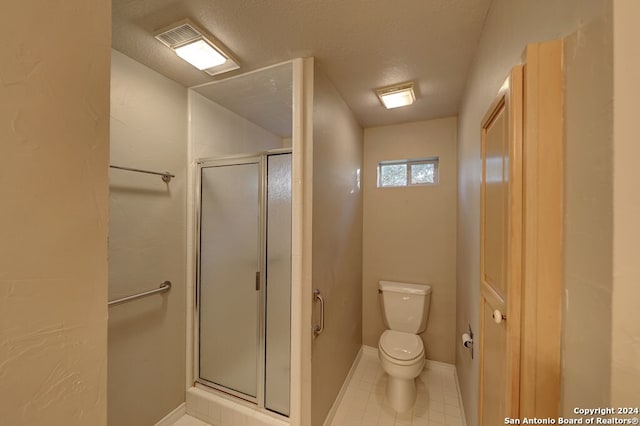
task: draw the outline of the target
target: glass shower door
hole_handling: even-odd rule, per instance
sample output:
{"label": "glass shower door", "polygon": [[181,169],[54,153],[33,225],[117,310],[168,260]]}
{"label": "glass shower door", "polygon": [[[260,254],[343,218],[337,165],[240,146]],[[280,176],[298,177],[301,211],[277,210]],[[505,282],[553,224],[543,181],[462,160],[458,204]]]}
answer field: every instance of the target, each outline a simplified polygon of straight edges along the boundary
{"label": "glass shower door", "polygon": [[201,168],[201,188],[199,278],[199,342],[199,375],[201,380],[238,393],[255,402],[258,395],[258,373],[260,346],[260,293],[258,289],[257,274],[261,269],[261,170],[259,158],[245,160],[240,164],[231,164]]}
{"label": "glass shower door", "polygon": [[291,153],[267,155],[266,236],[267,247],[266,254],[266,327],[265,380],[265,408],[289,416],[290,387],[290,334],[291,270],[291,225],[292,213],[291,184],[292,178]]}

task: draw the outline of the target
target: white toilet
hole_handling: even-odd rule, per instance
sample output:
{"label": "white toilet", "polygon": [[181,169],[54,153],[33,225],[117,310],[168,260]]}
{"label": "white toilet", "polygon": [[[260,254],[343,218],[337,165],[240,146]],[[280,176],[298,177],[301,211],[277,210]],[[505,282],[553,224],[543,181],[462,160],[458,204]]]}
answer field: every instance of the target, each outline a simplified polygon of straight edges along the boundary
{"label": "white toilet", "polygon": [[415,402],[416,394],[415,378],[419,376],[425,364],[425,352],[423,342],[417,334],[423,332],[426,328],[431,290],[431,285],[405,283],[386,281],[379,281],[379,291],[384,320],[388,330],[384,331],[380,338],[378,346],[378,352],[383,370],[388,374],[387,397],[390,404],[397,412],[404,412],[411,408]]}

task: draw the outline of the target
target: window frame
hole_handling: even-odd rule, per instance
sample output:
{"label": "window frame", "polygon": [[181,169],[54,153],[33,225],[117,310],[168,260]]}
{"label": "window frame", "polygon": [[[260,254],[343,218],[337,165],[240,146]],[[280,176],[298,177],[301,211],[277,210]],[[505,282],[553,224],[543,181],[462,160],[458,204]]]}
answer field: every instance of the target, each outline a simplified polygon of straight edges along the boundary
{"label": "window frame", "polygon": [[[388,160],[378,161],[377,166],[377,188],[403,188],[423,186],[432,186],[440,184],[439,167],[439,159],[438,155],[433,157],[429,157],[412,159],[398,160]],[[382,166],[393,166],[395,165],[406,165],[406,185],[388,185],[386,186],[382,185]],[[427,183],[412,183],[412,165],[433,164],[434,166],[434,183],[425,182]]]}

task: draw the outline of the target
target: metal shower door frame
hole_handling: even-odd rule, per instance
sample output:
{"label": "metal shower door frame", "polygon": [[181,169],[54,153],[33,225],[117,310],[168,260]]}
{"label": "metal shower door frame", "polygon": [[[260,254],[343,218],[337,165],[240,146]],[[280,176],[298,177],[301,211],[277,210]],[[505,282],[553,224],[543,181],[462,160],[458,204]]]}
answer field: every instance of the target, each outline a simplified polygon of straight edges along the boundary
{"label": "metal shower door frame", "polygon": [[[196,171],[195,247],[196,251],[195,260],[195,297],[194,304],[195,310],[194,333],[194,385],[200,384],[212,389],[222,392],[251,403],[271,414],[288,418],[265,408],[266,324],[266,288],[265,284],[266,276],[266,223],[267,159],[269,155],[291,154],[292,150],[287,148],[265,151],[252,154],[199,159],[195,163]],[[258,344],[257,387],[256,398],[202,378],[200,374],[200,308],[201,250],[202,168],[229,166],[258,163],[259,168],[259,194],[258,199],[260,216],[259,225],[259,239],[260,243],[258,249],[260,275],[259,279],[258,312]]]}

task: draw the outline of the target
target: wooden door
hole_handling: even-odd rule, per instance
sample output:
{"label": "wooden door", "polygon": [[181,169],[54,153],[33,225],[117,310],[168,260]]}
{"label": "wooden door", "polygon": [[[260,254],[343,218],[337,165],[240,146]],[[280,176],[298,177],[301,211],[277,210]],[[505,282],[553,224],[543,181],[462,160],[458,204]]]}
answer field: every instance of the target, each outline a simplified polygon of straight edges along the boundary
{"label": "wooden door", "polygon": [[504,423],[504,417],[518,418],[519,408],[520,346],[520,307],[521,301],[523,224],[522,145],[523,67],[517,66],[512,71],[483,119],[481,133],[482,178],[481,183],[481,240],[480,291],[481,299],[480,348],[480,398],[479,417],[481,426],[493,426]]}

